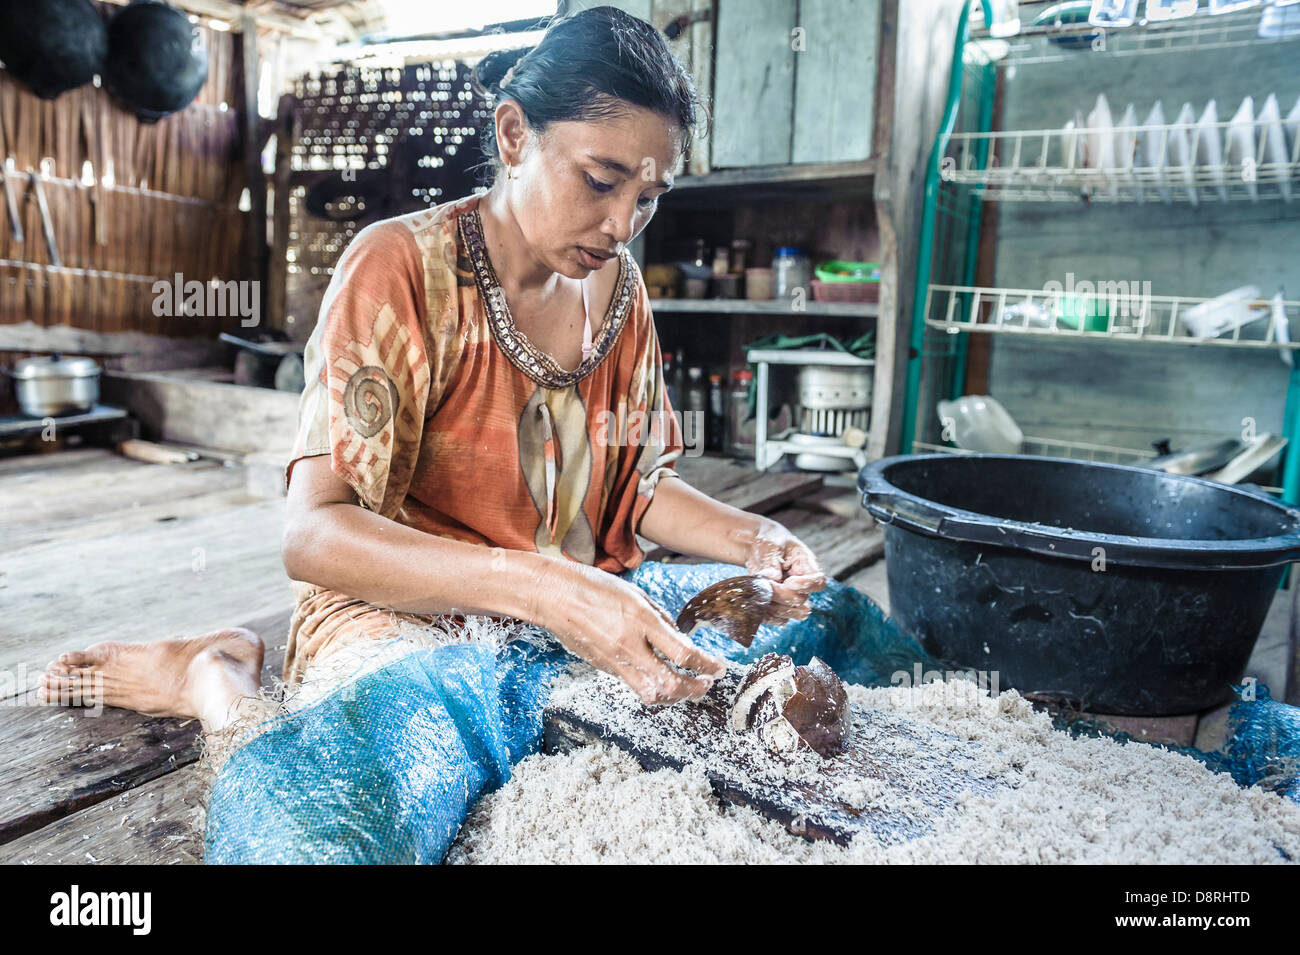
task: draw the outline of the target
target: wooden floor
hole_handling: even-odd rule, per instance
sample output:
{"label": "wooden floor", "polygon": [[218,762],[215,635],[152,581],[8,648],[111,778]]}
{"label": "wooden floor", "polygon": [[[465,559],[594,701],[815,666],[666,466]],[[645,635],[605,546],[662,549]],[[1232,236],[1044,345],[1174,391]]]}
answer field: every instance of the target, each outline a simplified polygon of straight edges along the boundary
{"label": "wooden floor", "polygon": [[[236,458],[167,465],[142,464],[103,450],[87,449],[0,459],[0,608],[0,704],[8,708],[0,726],[0,863],[186,863],[202,861],[197,722],[146,718],[123,710],[73,711],[40,705],[30,689],[46,663],[60,652],[106,639],[142,642],[235,626],[252,628],[267,642],[266,677],[279,675],[293,598],[278,555],[284,499],[251,496],[245,487],[267,487],[265,477],[249,482],[250,468]],[[751,467],[720,458],[682,458],[678,469],[693,486],[735,506],[770,515],[795,531],[817,554],[827,572],[889,607],[882,538],[851,488],[829,487],[816,475],[803,472],[756,473]],[[1247,671],[1281,693],[1285,677],[1291,594],[1278,594]],[[1149,722],[1152,733],[1211,749],[1223,738],[1226,708],[1185,724]],[[650,559],[675,559],[651,548]]]}
{"label": "wooden floor", "polygon": [[[147,718],[121,710],[75,711],[40,705],[31,689],[45,664],[59,653],[105,639],[143,642],[242,625],[260,634],[268,646],[266,676],[279,674],[293,602],[279,555],[284,499],[251,497],[243,463],[208,459],[173,465],[143,464],[97,448],[0,459],[0,538],[5,542],[0,579],[0,703],[9,709],[0,725],[0,863],[198,863],[202,857],[197,722]],[[882,553],[881,536],[850,489],[825,487],[820,476],[803,472],[756,473],[751,467],[718,457],[682,458],[678,471],[694,486],[724,502],[773,517],[795,531],[817,553],[827,573],[843,581],[867,571]],[[650,560],[673,557],[652,549]]]}

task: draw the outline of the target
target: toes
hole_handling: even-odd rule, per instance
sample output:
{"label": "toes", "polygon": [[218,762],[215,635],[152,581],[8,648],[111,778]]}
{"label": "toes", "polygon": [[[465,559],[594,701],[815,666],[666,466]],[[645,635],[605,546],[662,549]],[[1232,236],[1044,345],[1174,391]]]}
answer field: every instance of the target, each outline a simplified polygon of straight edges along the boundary
{"label": "toes", "polygon": [[58,661],[71,667],[84,667],[104,663],[115,653],[117,645],[109,642],[102,642],[93,645],[83,650],[70,651],[60,654]]}

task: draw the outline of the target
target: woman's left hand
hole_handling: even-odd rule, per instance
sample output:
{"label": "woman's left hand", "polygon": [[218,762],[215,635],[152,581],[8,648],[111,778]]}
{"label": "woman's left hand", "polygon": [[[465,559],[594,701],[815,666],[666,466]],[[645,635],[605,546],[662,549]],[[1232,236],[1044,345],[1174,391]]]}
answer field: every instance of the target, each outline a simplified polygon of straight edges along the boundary
{"label": "woman's left hand", "polygon": [[789,619],[799,620],[806,619],[811,612],[809,594],[825,589],[826,578],[811,550],[780,523],[768,519],[760,526],[748,548],[745,559],[745,567],[751,574],[768,577],[773,583],[773,602],[763,623],[778,623]]}

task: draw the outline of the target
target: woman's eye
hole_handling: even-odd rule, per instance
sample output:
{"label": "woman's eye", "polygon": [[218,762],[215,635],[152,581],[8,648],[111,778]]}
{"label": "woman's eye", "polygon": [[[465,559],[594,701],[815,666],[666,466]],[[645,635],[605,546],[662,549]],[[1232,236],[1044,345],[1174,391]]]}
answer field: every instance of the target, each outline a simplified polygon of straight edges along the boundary
{"label": "woman's eye", "polygon": [[605,183],[596,179],[589,175],[586,176],[590,186],[598,192],[603,193],[608,192],[614,188],[613,184]]}
{"label": "woman's eye", "polygon": [[642,197],[637,202],[644,208],[648,208],[657,203],[657,197],[652,198]]}

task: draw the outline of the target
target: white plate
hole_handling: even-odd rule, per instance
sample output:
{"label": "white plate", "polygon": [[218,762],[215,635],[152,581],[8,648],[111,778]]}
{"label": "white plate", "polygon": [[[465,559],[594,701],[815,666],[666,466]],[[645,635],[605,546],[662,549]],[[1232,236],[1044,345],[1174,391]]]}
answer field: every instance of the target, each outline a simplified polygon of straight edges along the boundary
{"label": "white plate", "polygon": [[1088,166],[1100,172],[1099,184],[1101,188],[1107,191],[1113,201],[1118,198],[1118,184],[1114,176],[1114,171],[1118,165],[1116,158],[1116,146],[1112,115],[1105,94],[1099,94],[1094,107],[1087,119],[1088,132],[1087,139],[1088,146],[1087,153]]}
{"label": "white plate", "polygon": [[1223,165],[1223,148],[1222,133],[1219,128],[1216,101],[1212,98],[1207,104],[1197,125],[1196,136],[1195,163],[1204,169],[1213,183],[1220,199],[1226,201],[1228,197],[1225,172]]}
{"label": "white plate", "polygon": [[1289,202],[1291,195],[1291,188],[1289,180],[1289,165],[1286,144],[1286,136],[1282,123],[1276,95],[1270,93],[1260,110],[1258,117],[1258,133],[1262,141],[1263,164],[1270,167],[1271,178],[1277,178],[1283,199]]}
{"label": "white plate", "polygon": [[1126,107],[1116,131],[1115,142],[1117,165],[1121,172],[1120,178],[1133,187],[1137,201],[1141,202],[1143,198],[1141,183],[1133,173],[1138,145],[1139,125],[1135,106],[1130,102]]}
{"label": "white plate", "polygon": [[1196,120],[1194,110],[1190,103],[1185,103],[1169,133],[1167,161],[1170,168],[1178,170],[1181,178],[1186,187],[1189,198],[1193,205],[1200,203],[1195,184],[1194,164],[1195,160],[1195,144],[1194,140]]}
{"label": "white plate", "polygon": [[1251,199],[1256,200],[1258,195],[1257,178],[1258,171],[1256,167],[1258,162],[1255,150],[1254,119],[1253,98],[1247,95],[1231,120],[1227,132],[1226,162],[1233,168],[1233,175],[1241,178]]}
{"label": "white plate", "polygon": [[1157,185],[1157,191],[1165,202],[1170,202],[1170,192],[1164,184],[1167,148],[1168,130],[1164,129],[1165,121],[1162,104],[1157,100],[1146,118],[1143,131],[1139,140],[1139,147],[1141,154],[1138,167],[1146,170],[1148,175]]}
{"label": "white plate", "polygon": [[1300,160],[1300,97],[1296,102],[1284,121],[1284,126],[1287,138],[1288,159],[1294,163]]}

